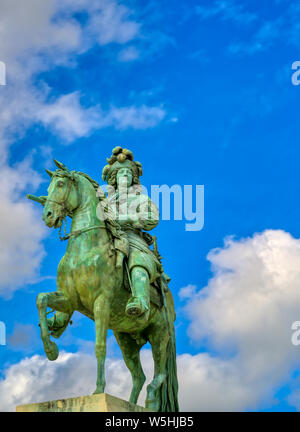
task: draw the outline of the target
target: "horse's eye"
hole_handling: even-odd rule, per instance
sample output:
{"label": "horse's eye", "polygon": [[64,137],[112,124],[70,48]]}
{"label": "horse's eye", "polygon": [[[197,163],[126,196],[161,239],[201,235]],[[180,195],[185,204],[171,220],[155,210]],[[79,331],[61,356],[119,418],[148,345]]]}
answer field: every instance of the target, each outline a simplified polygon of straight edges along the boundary
{"label": "horse's eye", "polygon": [[64,186],[64,183],[60,181],[59,183],[58,181],[58,187],[60,187]]}

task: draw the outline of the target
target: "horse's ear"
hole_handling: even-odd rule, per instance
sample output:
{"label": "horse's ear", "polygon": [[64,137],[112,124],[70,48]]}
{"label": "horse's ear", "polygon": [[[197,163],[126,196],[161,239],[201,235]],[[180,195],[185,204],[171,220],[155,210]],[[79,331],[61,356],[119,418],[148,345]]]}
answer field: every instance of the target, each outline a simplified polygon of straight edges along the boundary
{"label": "horse's ear", "polygon": [[51,178],[52,178],[52,177],[54,173],[51,171],[47,169],[45,169],[45,170]]}
{"label": "horse's ear", "polygon": [[62,163],[58,161],[55,159],[54,158],[54,162],[58,168],[64,170],[64,171],[68,171],[67,167]]}

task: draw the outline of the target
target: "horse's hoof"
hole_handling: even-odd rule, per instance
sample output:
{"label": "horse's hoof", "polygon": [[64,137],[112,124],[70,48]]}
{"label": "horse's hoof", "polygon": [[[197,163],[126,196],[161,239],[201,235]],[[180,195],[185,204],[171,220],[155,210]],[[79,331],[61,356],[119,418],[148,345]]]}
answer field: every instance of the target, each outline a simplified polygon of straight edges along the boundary
{"label": "horse's hoof", "polygon": [[46,352],[47,357],[50,361],[54,361],[58,358],[59,352],[57,345],[53,342],[51,342],[50,349],[45,350],[45,354]]}
{"label": "horse's hoof", "polygon": [[93,393],[93,395],[104,393],[104,391],[99,390],[101,389],[96,389]]}

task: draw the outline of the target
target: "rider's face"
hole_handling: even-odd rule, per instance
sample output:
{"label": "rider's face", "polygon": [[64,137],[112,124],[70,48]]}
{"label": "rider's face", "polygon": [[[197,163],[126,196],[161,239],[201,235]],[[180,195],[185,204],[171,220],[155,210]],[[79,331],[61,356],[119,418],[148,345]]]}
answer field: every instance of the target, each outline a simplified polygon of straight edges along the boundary
{"label": "rider's face", "polygon": [[119,169],[117,173],[117,180],[118,188],[122,183],[122,185],[126,184],[127,186],[128,187],[132,185],[132,174],[130,169],[125,167],[120,169]]}

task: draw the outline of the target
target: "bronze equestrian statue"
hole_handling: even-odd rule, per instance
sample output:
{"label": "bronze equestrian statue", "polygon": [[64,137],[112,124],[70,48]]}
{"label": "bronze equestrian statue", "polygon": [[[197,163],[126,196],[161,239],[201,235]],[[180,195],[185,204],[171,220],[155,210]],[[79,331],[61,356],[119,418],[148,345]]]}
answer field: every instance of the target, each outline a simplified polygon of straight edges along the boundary
{"label": "bronze equestrian statue", "polygon": [[[57,275],[57,292],[40,293],[37,297],[41,335],[45,352],[49,360],[56,360],[59,352],[55,343],[49,337],[59,338],[70,321],[74,311],[78,311],[95,321],[96,334],[95,351],[97,362],[97,380],[95,393],[103,393],[105,389],[105,366],[107,330],[112,329],[123,355],[124,360],[132,376],[132,389],[129,402],[136,404],[140,393],[146,379],[140,361],[140,350],[147,341],[151,344],[154,363],[154,378],[147,387],[146,407],[152,411],[169,412],[179,412],[175,333],[174,327],[175,313],[173,297],[168,287],[169,277],[164,273],[157,247],[155,237],[146,232],[156,227],[159,221],[158,209],[147,195],[143,194],[139,179],[142,174],[142,164],[135,162],[131,151],[117,146],[103,171],[102,178],[108,182],[107,194],[100,188],[99,184],[85,173],[68,169],[64,164],[54,160],[58,169],[54,171],[46,170],[51,178],[47,196],[36,197],[28,194],[28,198],[40,202],[44,207],[42,218],[48,227],[61,228],[68,215],[72,220],[71,231],[61,240],[68,240],[67,249],[58,266]],[[56,312],[48,319],[47,307]]]}

